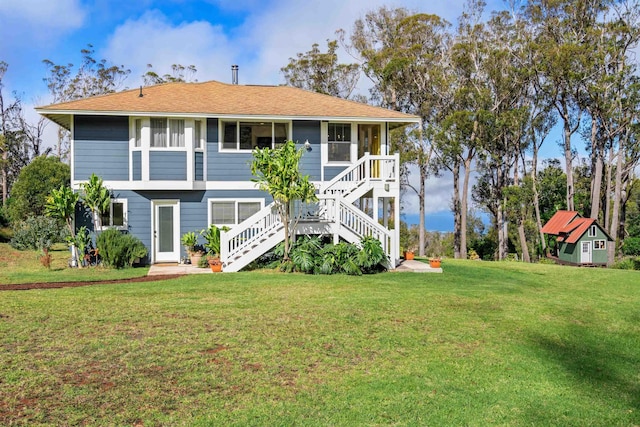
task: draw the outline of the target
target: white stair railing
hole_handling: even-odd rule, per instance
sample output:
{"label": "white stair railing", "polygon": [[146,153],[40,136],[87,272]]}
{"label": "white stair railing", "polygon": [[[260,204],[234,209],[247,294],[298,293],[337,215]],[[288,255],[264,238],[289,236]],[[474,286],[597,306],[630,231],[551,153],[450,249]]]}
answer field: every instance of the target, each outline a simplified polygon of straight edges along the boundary
{"label": "white stair railing", "polygon": [[380,241],[385,254],[389,260],[393,259],[392,255],[395,253],[393,231],[389,230],[377,223],[370,217],[363,212],[352,205],[341,200],[336,205],[338,209],[337,215],[341,227],[344,227],[361,239],[365,237],[372,237]]}
{"label": "white stair railing", "polygon": [[226,232],[221,232],[221,259],[223,263],[229,263],[237,256],[243,254],[257,244],[266,236],[270,235],[284,227],[276,210],[274,202],[267,206],[230,230]]}
{"label": "white stair railing", "polygon": [[320,188],[320,194],[339,194],[343,197],[347,197],[351,193],[355,191],[363,185],[367,185],[368,189],[371,182],[379,182],[384,183],[395,182],[399,182],[399,154],[389,156],[377,155],[372,155],[365,153],[355,164],[349,167],[337,175],[325,185]]}

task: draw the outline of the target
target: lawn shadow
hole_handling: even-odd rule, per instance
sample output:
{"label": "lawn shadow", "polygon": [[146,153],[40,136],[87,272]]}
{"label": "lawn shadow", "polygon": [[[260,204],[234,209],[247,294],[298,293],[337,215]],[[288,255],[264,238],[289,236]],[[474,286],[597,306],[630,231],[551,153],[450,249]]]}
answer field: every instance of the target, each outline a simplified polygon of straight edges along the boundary
{"label": "lawn shadow", "polygon": [[[631,413],[640,414],[640,382],[637,372],[640,362],[640,352],[634,350],[634,337],[611,333],[607,334],[594,332],[588,327],[570,323],[562,334],[547,335],[537,332],[531,335],[531,343],[535,348],[535,352],[561,369],[568,374],[557,378],[556,382],[566,382],[579,393],[592,401],[601,400],[603,405],[609,405],[616,400],[619,404],[616,408],[624,407]],[[537,414],[536,418],[540,417],[545,418],[551,414]]]}

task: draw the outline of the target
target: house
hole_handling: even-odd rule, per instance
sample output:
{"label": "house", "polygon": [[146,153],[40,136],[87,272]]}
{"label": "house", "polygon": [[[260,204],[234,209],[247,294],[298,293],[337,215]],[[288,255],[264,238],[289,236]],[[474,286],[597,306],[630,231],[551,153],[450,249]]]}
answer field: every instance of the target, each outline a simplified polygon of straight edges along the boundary
{"label": "house", "polygon": [[[381,241],[392,266],[399,260],[399,229],[391,219],[399,217],[399,155],[390,153],[389,138],[391,129],[421,122],[418,117],[290,87],[228,84],[209,80],[201,83],[170,83],[40,107],[36,111],[71,132],[71,165],[72,187],[77,190],[95,172],[113,192],[110,211],[104,217],[104,226],[118,227],[138,237],[149,249],[148,263],[178,262],[184,254],[179,238],[184,232],[201,230],[212,224],[229,226],[231,230],[221,236],[221,257],[227,271],[237,271],[283,240],[283,226],[271,207],[272,199],[251,181],[250,164],[254,147],[277,147],[282,141],[291,140],[305,150],[300,166],[318,189],[319,202],[311,206],[297,206],[303,214],[297,233],[333,235],[334,240],[359,241],[362,236],[373,235]],[[91,226],[90,221],[77,214],[75,223]]]}
{"label": "house", "polygon": [[595,219],[582,217],[578,212],[559,210],[554,215],[540,230],[545,234],[556,237],[556,242],[552,255],[559,263],[575,265],[606,265],[608,260],[607,246],[614,241]]}

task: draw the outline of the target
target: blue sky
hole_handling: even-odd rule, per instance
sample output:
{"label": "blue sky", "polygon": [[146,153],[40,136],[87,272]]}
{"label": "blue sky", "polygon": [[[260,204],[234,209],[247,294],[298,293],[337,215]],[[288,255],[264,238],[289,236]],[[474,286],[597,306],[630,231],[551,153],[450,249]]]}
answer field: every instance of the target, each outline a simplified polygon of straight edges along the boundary
{"label": "blue sky", "polygon": [[[155,70],[162,74],[170,71],[171,64],[195,65],[198,70],[196,77],[199,81],[214,80],[230,82],[232,64],[240,65],[239,84],[279,84],[284,82],[280,70],[296,53],[308,51],[314,42],[326,47],[326,39],[335,39],[335,31],[342,28],[349,32],[355,20],[380,6],[405,7],[413,11],[437,14],[453,23],[462,11],[464,0],[310,0],[303,2],[295,0],[202,0],[198,1],[182,0],[0,0],[0,59],[10,64],[4,82],[6,92],[17,92],[23,100],[28,119],[37,120],[33,105],[47,105],[51,101],[44,81],[46,69],[42,61],[47,58],[56,64],[79,64],[80,50],[92,43],[96,59],[106,59],[108,64],[124,65],[132,71],[124,86],[129,88],[139,86],[147,64],[153,64]],[[451,220],[438,220],[447,216],[452,186],[450,177],[433,178],[428,184],[428,204],[427,228],[434,230],[450,229]],[[404,199],[406,216],[417,217],[417,199],[409,190]],[[561,156],[555,140],[549,140],[547,146],[554,156]],[[364,77],[359,84],[359,90],[365,94],[370,84]],[[46,132],[51,141],[55,141],[55,126],[50,124]],[[500,8],[505,3],[495,0],[489,2],[488,10]],[[348,62],[353,60],[342,51],[341,61]]]}

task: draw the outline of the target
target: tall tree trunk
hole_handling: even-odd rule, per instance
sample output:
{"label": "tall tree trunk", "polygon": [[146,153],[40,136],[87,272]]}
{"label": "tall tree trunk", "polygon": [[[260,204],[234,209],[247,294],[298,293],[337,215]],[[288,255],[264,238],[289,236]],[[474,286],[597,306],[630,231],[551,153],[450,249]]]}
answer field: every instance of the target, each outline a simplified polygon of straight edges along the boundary
{"label": "tall tree trunk", "polygon": [[537,187],[537,171],[538,151],[538,147],[534,140],[533,142],[533,153],[531,175],[532,181],[533,199],[536,222],[538,232],[541,244],[542,256],[546,256],[546,242],[544,234],[541,230],[542,228],[540,209],[539,199],[539,195]]}
{"label": "tall tree trunk", "polygon": [[424,257],[425,251],[425,197],[427,173],[427,165],[419,165],[420,171],[419,204],[420,202],[419,237],[419,255]]}
{"label": "tall tree trunk", "polygon": [[565,120],[564,125],[564,145],[565,167],[565,171],[567,179],[567,190],[566,194],[567,210],[571,211],[575,210],[574,199],[574,183],[572,162],[573,158],[571,147],[571,130],[569,122]]}
{"label": "tall tree trunk", "polygon": [[615,153],[614,148],[612,143],[609,153],[609,158],[606,175],[607,179],[606,186],[606,194],[604,216],[604,226],[605,228],[609,227],[610,221],[611,203],[611,199],[609,196],[611,193],[612,184],[612,180],[613,162],[615,157]]}
{"label": "tall tree trunk", "polygon": [[622,136],[619,140],[618,156],[616,164],[615,183],[615,187],[613,201],[613,208],[611,214],[611,224],[609,228],[609,234],[614,240],[613,245],[608,245],[608,265],[612,265],[615,257],[615,250],[618,240],[618,227],[619,223],[620,207],[622,188],[622,176],[624,151],[627,135],[625,135],[623,139]]}
{"label": "tall tree trunk", "polygon": [[453,203],[454,225],[454,259],[462,259],[461,253],[462,241],[464,235],[462,232],[462,220],[459,182],[460,168],[460,160],[456,156],[452,170],[453,176]]}
{"label": "tall tree trunk", "polygon": [[591,210],[590,217],[597,220],[599,215],[600,209],[601,192],[603,168],[602,149],[597,140],[597,120],[592,116],[591,129],[592,165],[591,196]]}
{"label": "tall tree trunk", "polygon": [[471,169],[472,153],[464,160],[464,173],[461,203],[461,239],[460,254],[462,259],[467,259],[467,234],[468,204],[468,196],[470,177]]}

